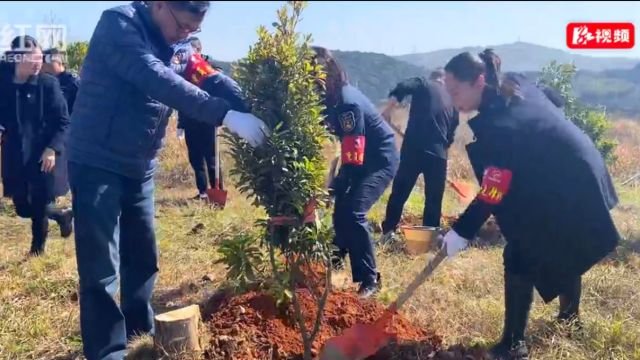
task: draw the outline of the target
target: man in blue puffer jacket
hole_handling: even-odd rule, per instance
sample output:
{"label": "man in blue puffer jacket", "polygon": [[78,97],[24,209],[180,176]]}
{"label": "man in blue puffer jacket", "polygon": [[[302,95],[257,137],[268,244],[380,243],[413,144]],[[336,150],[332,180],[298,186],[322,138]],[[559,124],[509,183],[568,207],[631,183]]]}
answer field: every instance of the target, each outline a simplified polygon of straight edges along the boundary
{"label": "man in blue puffer jacket", "polygon": [[[151,299],[158,268],[158,255],[154,230],[154,188],[153,175],[157,165],[157,155],[162,145],[171,107],[196,120],[218,126],[224,125],[254,146],[260,145],[268,133],[263,121],[250,114],[233,111],[225,99],[213,97],[176,74],[169,66],[174,53],[172,46],[197,31],[209,7],[209,1],[155,1],[151,2],[136,2],[104,11],[94,31],[82,69],[80,86],[73,112],[68,142],[69,172],[76,231],[76,250],[80,287],[80,323],[86,359],[124,359],[128,339],[137,334],[153,334],[153,313]],[[120,308],[114,301],[120,274],[121,296]]]}

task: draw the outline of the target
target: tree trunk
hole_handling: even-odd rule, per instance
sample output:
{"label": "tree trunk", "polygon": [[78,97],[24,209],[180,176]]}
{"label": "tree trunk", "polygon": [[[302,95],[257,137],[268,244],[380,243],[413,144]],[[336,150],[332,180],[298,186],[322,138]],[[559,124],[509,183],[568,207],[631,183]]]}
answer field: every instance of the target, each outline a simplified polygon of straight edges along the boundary
{"label": "tree trunk", "polygon": [[157,315],[155,318],[155,334],[154,345],[161,355],[173,356],[200,351],[199,334],[200,311],[198,305],[192,305],[187,307]]}

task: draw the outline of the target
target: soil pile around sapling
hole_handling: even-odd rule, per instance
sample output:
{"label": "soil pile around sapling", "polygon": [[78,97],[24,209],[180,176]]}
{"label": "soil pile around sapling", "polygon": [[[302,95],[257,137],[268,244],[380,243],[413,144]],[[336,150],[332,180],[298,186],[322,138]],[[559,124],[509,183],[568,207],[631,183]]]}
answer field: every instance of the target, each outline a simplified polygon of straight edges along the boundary
{"label": "soil pile around sapling", "polygon": [[[206,354],[206,359],[301,359],[304,350],[301,338],[295,318],[293,305],[283,311],[278,310],[272,296],[259,292],[252,292],[238,296],[216,299],[217,304],[210,304],[204,311],[204,319],[213,336]],[[314,355],[318,354],[323,344],[331,337],[342,334],[344,330],[358,323],[372,323],[382,315],[385,309],[384,305],[373,300],[360,300],[355,293],[333,292],[328,299],[319,333],[313,345]],[[389,346],[370,359],[375,360],[412,357],[396,357],[400,352],[429,354],[441,348],[441,338],[429,331],[413,324],[400,314],[396,316],[389,331],[397,334],[398,342]],[[308,289],[299,289],[295,292],[300,301],[307,328],[311,329],[317,313],[317,306]]]}

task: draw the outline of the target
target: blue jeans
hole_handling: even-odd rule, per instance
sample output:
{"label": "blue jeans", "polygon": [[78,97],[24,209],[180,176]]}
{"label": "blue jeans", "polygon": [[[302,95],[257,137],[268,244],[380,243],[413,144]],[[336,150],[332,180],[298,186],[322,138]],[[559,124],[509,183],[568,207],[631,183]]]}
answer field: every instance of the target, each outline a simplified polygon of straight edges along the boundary
{"label": "blue jeans", "polygon": [[[69,172],[75,218],[76,253],[80,287],[80,313],[81,331],[85,355],[88,360],[120,360],[124,357],[128,339],[137,334],[153,334],[154,328],[151,300],[158,270],[158,254],[154,230],[154,178],[134,179],[97,168],[70,162]],[[114,300],[118,285],[118,274],[121,288],[121,309]]]}
{"label": "blue jeans", "polygon": [[367,213],[383,194],[391,182],[397,170],[397,164],[392,164],[391,166],[372,171],[357,179],[353,179],[351,187],[346,194],[336,194],[333,218],[335,233],[334,245],[339,248],[341,257],[349,253],[352,270],[352,276],[353,282],[371,283],[376,281],[377,274],[374,247],[374,243],[367,217]]}

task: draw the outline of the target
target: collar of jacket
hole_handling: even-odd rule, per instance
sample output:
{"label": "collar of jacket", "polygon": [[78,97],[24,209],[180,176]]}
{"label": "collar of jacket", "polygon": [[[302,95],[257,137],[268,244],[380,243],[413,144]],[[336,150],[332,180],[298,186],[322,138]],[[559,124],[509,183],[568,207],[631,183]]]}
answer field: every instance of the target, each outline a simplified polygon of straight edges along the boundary
{"label": "collar of jacket", "polygon": [[491,125],[500,111],[504,110],[507,106],[506,101],[496,90],[490,89],[486,89],[483,93],[480,107],[478,109],[478,114],[469,120],[468,123],[476,138],[482,137],[482,135]]}
{"label": "collar of jacket", "polygon": [[11,74],[11,82],[15,85],[19,87],[22,87],[26,85],[37,85],[39,76],[40,76],[41,72],[36,75],[32,75],[27,78],[27,80],[21,83],[18,83],[14,81],[14,74]]}
{"label": "collar of jacket", "polygon": [[133,6],[140,15],[140,17],[145,26],[148,30],[153,42],[162,48],[163,51],[170,52],[173,56],[173,48],[169,43],[168,45],[166,41],[159,26],[155,22],[152,17],[151,12],[151,8],[143,1],[137,1],[133,3]]}

